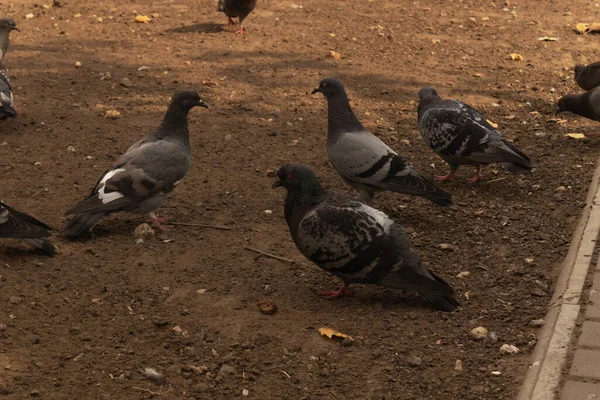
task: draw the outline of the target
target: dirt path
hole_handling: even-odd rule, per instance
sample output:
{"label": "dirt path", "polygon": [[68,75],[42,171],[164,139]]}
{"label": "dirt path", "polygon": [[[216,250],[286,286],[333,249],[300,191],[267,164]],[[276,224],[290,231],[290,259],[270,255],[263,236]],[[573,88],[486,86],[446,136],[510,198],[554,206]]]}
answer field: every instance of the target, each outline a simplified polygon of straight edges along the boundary
{"label": "dirt path", "polygon": [[[29,0],[0,5],[1,14],[14,16],[23,32],[13,34],[13,44],[5,60],[13,80],[18,119],[0,124],[0,161],[14,167],[2,167],[2,199],[58,227],[61,214],[87,193],[103,170],[131,144],[158,124],[174,90],[195,86],[211,108],[191,111],[192,170],[162,210],[173,220],[230,226],[231,231],[178,227],[167,234],[136,246],[133,231],[142,219],[124,215],[108,218],[97,226],[94,240],[71,242],[57,239],[63,255],[45,259],[14,240],[0,242],[0,392],[9,392],[8,398],[153,398],[145,389],[166,394],[156,398],[228,399],[241,396],[244,388],[253,399],[514,399],[537,330],[529,322],[543,316],[573,228],[581,210],[600,144],[599,140],[569,140],[564,133],[597,131],[597,124],[569,115],[554,120],[553,105],[558,96],[575,90],[570,69],[575,62],[595,62],[598,36],[577,36],[568,24],[592,21],[600,9],[592,2],[573,0],[569,6],[522,1],[508,6],[471,0],[434,2],[383,1],[262,1],[246,21],[247,35],[239,38],[226,30],[226,19],[211,1],[100,2],[65,0],[62,7],[46,9]],[[272,191],[268,172],[287,162],[302,162],[314,168],[326,185],[350,192],[328,164],[325,150],[326,110],[324,98],[308,94],[326,76],[341,78],[364,125],[413,162],[425,176],[446,172],[446,167],[421,140],[416,123],[416,92],[425,84],[435,85],[442,96],[463,99],[477,108],[540,166],[531,175],[515,176],[488,170],[487,180],[474,186],[464,182],[474,171],[461,168],[457,181],[443,184],[459,205],[444,210],[426,201],[385,193],[373,203],[411,230],[426,264],[455,287],[463,302],[463,310],[451,315],[435,312],[417,295],[358,285],[353,298],[324,302],[314,292],[336,287],[338,282],[303,259],[292,244],[283,215],[283,191]],[[348,348],[318,335],[321,326],[330,326],[360,339]],[[498,335],[498,343],[470,341],[468,331],[481,324]],[[242,248],[247,245],[297,261],[292,265],[261,257]],[[147,380],[141,371],[150,366],[167,376],[162,388]],[[269,298],[279,306],[275,315],[260,314],[255,302]],[[520,347],[520,356],[501,356],[498,348],[505,343]],[[133,24],[136,14],[155,15],[150,24]],[[118,120],[103,117],[112,108],[122,113]],[[510,61],[508,53],[522,53],[524,61]],[[331,49],[341,54],[340,61],[327,57]],[[452,244],[453,252],[439,250],[440,243]],[[537,41],[542,36],[559,37],[555,42]],[[471,271],[466,279],[455,278],[461,271]],[[454,370],[459,358],[464,370]]]}

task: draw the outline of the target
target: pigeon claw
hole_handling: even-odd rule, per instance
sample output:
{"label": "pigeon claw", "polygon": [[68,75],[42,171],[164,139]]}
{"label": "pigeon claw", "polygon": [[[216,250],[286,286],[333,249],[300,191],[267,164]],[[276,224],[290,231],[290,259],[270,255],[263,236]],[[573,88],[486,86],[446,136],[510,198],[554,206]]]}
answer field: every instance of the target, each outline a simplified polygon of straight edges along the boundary
{"label": "pigeon claw", "polygon": [[245,32],[242,26],[240,26],[240,29],[236,31],[235,30],[235,34],[240,34],[241,36],[244,35],[244,31]]}
{"label": "pigeon claw", "polygon": [[481,166],[478,166],[476,167],[477,171],[476,176],[468,180],[469,183],[474,184],[478,182],[483,176],[483,174],[481,170]]}
{"label": "pigeon claw", "polygon": [[167,218],[165,217],[161,217],[153,213],[150,213],[150,220],[151,220],[154,227],[162,231],[167,231],[172,227],[165,225],[161,224],[167,220]]}
{"label": "pigeon claw", "polygon": [[326,298],[330,300],[336,299],[339,298],[346,296],[353,296],[353,294],[351,291],[347,290],[345,285],[343,285],[339,290],[335,291],[330,291],[318,292],[318,295]]}
{"label": "pigeon claw", "polygon": [[450,173],[444,176],[434,176],[434,179],[437,181],[447,181],[452,180],[452,173]]}

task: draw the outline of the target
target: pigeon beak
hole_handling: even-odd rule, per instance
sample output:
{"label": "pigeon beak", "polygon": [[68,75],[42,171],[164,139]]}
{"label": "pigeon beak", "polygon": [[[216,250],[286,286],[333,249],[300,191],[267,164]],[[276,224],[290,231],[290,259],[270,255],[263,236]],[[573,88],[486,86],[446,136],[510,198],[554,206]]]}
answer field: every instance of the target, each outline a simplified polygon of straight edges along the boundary
{"label": "pigeon beak", "polygon": [[208,109],[209,107],[203,100],[199,100],[198,105],[199,106],[203,107]]}
{"label": "pigeon beak", "polygon": [[283,186],[281,181],[277,180],[279,181],[274,182],[271,188],[274,189],[278,188],[279,187]]}
{"label": "pigeon beak", "polygon": [[321,92],[320,88],[315,88],[311,93],[311,95],[314,95],[316,93]]}

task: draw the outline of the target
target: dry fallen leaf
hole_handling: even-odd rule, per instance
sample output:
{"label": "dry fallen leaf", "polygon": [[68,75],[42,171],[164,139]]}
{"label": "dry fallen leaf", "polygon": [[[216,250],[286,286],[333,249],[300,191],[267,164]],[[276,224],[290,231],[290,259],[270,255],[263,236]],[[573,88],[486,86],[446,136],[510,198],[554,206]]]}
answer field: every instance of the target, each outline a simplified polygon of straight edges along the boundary
{"label": "dry fallen leaf", "polygon": [[568,133],[564,135],[566,136],[575,139],[584,139],[585,137],[585,135],[581,133]]}
{"label": "dry fallen leaf", "polygon": [[508,56],[514,61],[522,61],[524,59],[522,55],[518,53],[512,53]]}
{"label": "dry fallen leaf", "polygon": [[265,300],[257,302],[257,306],[259,307],[260,312],[269,315],[275,313],[277,310],[277,306],[273,301],[269,300]]}
{"label": "dry fallen leaf", "polygon": [[202,81],[203,85],[208,86],[213,86],[215,87],[220,85],[216,82],[209,80],[204,80]]}
{"label": "dry fallen leaf", "polygon": [[105,118],[116,119],[120,117],[121,115],[121,113],[119,111],[115,110],[106,110],[105,113]]}
{"label": "dry fallen leaf", "polygon": [[25,16],[25,17],[27,20],[32,19],[34,18],[34,14],[32,13],[30,13]]}
{"label": "dry fallen leaf", "polygon": [[472,75],[475,77],[481,77],[484,75],[480,73],[476,73]]}
{"label": "dry fallen leaf", "polygon": [[338,52],[332,50],[328,53],[327,57],[332,58],[335,60],[340,60],[341,58],[341,54]]}
{"label": "dry fallen leaf", "polygon": [[207,292],[207,289],[203,289],[205,288],[196,290],[196,293],[199,294],[203,294]]}
{"label": "dry fallen leaf", "polygon": [[558,41],[558,38],[554,37],[551,37],[545,36],[543,37],[538,37],[537,41]]}
{"label": "dry fallen leaf", "polygon": [[493,128],[498,129],[498,124],[497,124],[493,122],[488,119],[485,120],[493,127]]}
{"label": "dry fallen leaf", "polygon": [[354,341],[354,339],[350,336],[340,332],[327,327],[323,327],[319,329],[319,333],[323,336],[326,336],[331,339],[339,339],[343,340],[343,339],[347,338],[352,341]]}
{"label": "dry fallen leaf", "polygon": [[574,28],[577,33],[581,34],[585,34],[589,25],[585,23],[577,23]]}
{"label": "dry fallen leaf", "polygon": [[134,19],[133,21],[136,23],[149,23],[151,20],[151,18],[147,16],[143,15],[137,15]]}
{"label": "dry fallen leaf", "polygon": [[600,32],[600,23],[594,22],[588,27],[587,32],[589,33]]}

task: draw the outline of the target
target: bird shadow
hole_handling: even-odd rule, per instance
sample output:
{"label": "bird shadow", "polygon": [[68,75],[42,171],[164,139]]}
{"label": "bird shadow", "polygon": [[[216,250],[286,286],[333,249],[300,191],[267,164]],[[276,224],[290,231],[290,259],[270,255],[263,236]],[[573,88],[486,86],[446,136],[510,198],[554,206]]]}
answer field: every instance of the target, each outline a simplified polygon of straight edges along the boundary
{"label": "bird shadow", "polygon": [[193,25],[183,26],[177,28],[173,28],[165,30],[164,33],[217,33],[226,31],[223,24],[218,24],[210,22],[206,23],[201,23]]}

